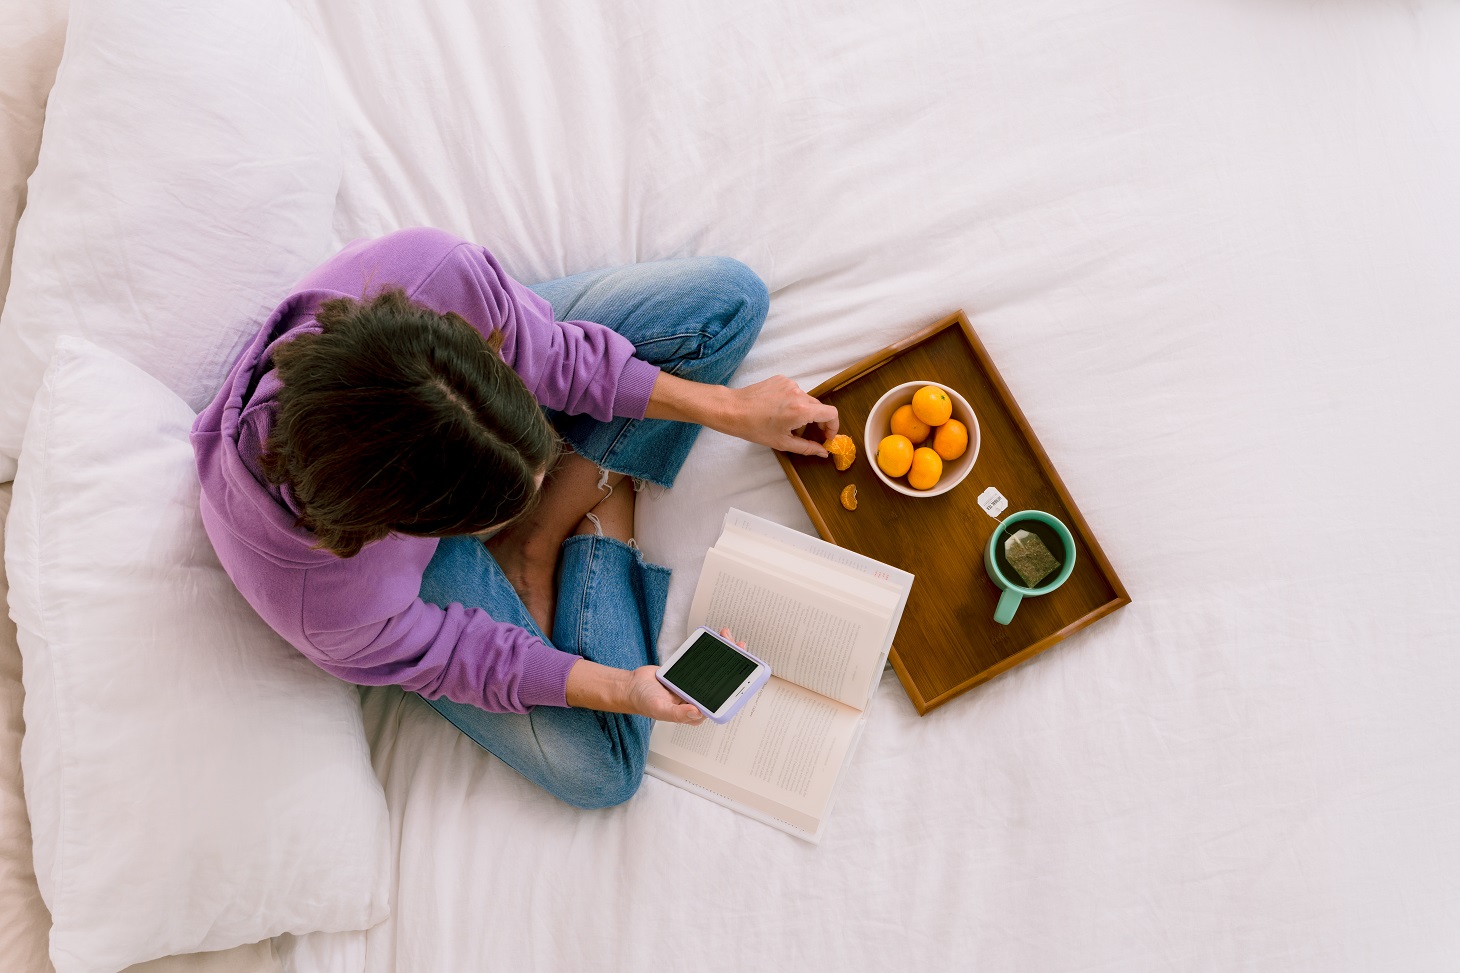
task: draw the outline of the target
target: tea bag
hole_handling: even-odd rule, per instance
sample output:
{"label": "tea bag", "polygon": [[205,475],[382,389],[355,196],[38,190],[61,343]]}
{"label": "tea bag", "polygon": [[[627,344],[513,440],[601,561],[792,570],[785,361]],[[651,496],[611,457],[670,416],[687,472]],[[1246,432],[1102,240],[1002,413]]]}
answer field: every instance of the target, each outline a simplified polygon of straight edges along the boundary
{"label": "tea bag", "polygon": [[1037,536],[1025,530],[1017,530],[1004,540],[1005,558],[1018,574],[1026,587],[1032,588],[1053,572],[1060,568],[1061,564],[1053,555],[1045,543]]}

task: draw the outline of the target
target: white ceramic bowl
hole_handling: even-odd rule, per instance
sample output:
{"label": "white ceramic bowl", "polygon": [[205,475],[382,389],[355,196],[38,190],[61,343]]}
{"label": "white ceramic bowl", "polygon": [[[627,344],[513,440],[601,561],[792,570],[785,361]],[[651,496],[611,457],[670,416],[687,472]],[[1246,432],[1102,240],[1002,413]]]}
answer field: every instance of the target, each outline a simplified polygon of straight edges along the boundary
{"label": "white ceramic bowl", "polygon": [[[964,480],[974,465],[982,441],[977,418],[968,403],[958,392],[938,382],[914,381],[895,386],[878,399],[870,411],[864,433],[864,446],[867,461],[876,475],[892,489],[907,496],[922,498],[938,496],[951,490]],[[890,478],[877,465],[876,458],[878,443],[890,433],[890,419],[896,409],[911,402],[915,391],[927,385],[934,385],[946,391],[953,403],[951,418],[961,421],[968,429],[969,445],[961,457],[951,461],[944,461],[942,477],[931,490],[918,490],[909,486],[904,478]],[[931,438],[923,444],[929,446]]]}

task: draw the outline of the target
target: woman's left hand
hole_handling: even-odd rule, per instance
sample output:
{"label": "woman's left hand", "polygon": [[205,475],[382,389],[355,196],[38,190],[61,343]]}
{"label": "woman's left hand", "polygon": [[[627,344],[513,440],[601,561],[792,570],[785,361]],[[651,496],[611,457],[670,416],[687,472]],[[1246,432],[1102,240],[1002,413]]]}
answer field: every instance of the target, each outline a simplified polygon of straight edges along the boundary
{"label": "woman's left hand", "polygon": [[782,374],[743,388],[730,390],[731,402],[722,431],[778,450],[824,457],[828,454],[822,443],[799,435],[802,429],[813,423],[819,427],[823,441],[830,440],[837,433],[839,421],[836,407],[823,403],[804,392],[794,381]]}
{"label": "woman's left hand", "polygon": [[824,440],[828,440],[838,432],[838,415],[835,407],[822,403],[804,392],[788,377],[779,375],[743,388],[735,389],[693,382],[661,372],[652,391],[646,413],[646,417],[697,423],[736,437],[784,451],[824,457],[828,454],[822,443],[798,434],[808,425],[816,424]]}

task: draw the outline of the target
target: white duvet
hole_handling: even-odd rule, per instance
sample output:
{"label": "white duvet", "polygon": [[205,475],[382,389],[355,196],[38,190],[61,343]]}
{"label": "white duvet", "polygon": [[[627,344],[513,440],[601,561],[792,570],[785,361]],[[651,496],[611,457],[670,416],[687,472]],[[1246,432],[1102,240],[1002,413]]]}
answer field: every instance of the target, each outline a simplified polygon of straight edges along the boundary
{"label": "white duvet", "polygon": [[[1455,511],[1460,372],[1460,8],[1448,3],[1207,4],[1153,0],[760,4],[483,4],[467,0],[297,0],[320,44],[347,142],[334,242],[414,224],[435,224],[481,241],[524,281],[628,262],[716,252],[745,260],[772,289],[771,318],[735,383],[787,372],[807,387],[957,307],[964,307],[1135,602],[1020,668],[920,719],[888,673],[820,846],[812,847],[651,778],[626,807],[580,813],[534,789],[415,700],[390,689],[365,693],[366,725],[393,819],[392,918],[365,933],[281,938],[279,950],[297,973],[535,970],[971,969],[1048,971],[1449,969],[1460,952],[1460,514]],[[651,558],[674,568],[664,641],[678,641],[701,559],[731,505],[810,531],[798,502],[768,452],[707,432],[673,490],[641,496],[638,538]]]}
{"label": "white duvet", "polygon": [[[337,242],[417,222],[441,225],[486,243],[528,281],[628,261],[717,252],[746,260],[771,286],[772,314],[737,383],[785,371],[807,386],[959,306],[971,319],[1134,598],[1132,605],[1013,672],[920,719],[889,673],[820,848],[813,848],[652,779],[625,808],[580,814],[532,789],[410,697],[372,691],[365,712],[397,830],[395,915],[368,934],[295,943],[296,970],[625,969],[1352,970],[1449,968],[1460,951],[1460,657],[1460,520],[1455,511],[1460,379],[1460,10],[1450,4],[974,3],[525,5],[373,0],[363,5],[306,4],[346,119],[347,161],[336,219]],[[768,452],[707,433],[674,489],[640,503],[640,542],[675,571],[664,639],[677,641],[700,563],[729,505],[811,529]]]}

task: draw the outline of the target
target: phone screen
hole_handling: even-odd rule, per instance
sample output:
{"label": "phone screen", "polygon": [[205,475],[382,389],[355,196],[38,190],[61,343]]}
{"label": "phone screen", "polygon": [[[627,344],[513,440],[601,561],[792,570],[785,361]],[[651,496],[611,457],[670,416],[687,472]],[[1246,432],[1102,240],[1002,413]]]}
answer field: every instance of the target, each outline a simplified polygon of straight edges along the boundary
{"label": "phone screen", "polygon": [[665,673],[665,678],[684,694],[713,713],[718,711],[728,698],[757,668],[756,662],[720,640],[707,633],[701,633],[698,638]]}

